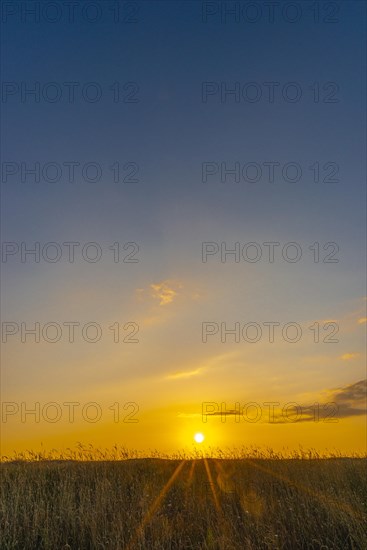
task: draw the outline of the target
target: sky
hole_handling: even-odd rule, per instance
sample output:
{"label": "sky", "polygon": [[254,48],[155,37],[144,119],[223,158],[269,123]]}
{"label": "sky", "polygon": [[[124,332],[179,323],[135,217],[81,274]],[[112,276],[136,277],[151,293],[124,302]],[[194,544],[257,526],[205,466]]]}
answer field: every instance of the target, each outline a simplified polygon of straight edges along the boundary
{"label": "sky", "polygon": [[[79,441],[99,447],[122,445],[145,452],[244,447],[337,449],[346,454],[366,451],[365,391],[366,385],[365,191],[366,109],[365,55],[366,11],[363,1],[318,2],[318,13],[313,2],[277,2],[272,13],[267,2],[230,2],[168,1],[106,2],[3,2],[1,63],[2,203],[2,455],[29,449],[73,447]],[[197,432],[205,435],[199,446],[193,438]]]}

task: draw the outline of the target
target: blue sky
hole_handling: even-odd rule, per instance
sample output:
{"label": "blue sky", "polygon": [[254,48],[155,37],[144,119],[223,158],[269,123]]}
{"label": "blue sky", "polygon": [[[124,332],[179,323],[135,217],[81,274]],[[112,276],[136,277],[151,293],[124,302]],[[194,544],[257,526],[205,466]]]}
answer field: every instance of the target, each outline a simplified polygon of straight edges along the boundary
{"label": "blue sky", "polygon": [[[107,324],[115,319],[140,319],[142,340],[137,352],[119,351],[107,344],[92,352],[85,344],[25,347],[17,341],[3,351],[9,365],[3,378],[11,400],[37,399],[52,395],[57,386],[95,393],[94,383],[107,387],[127,381],[138,395],[144,376],[148,387],[153,372],[161,395],[191,404],[196,375],[175,390],[159,385],[160,376],[177,371],[194,372],[196,362],[211,362],[234,348],[217,342],[205,348],[200,341],[202,320],[275,320],[308,323],[324,319],[338,319],[344,339],[335,350],[300,347],[272,352],[264,345],[261,376],[250,366],[245,377],[258,390],[264,383],[264,373],[275,372],[292,396],[308,385],[311,393],[352,384],[365,376],[360,318],[364,308],[365,146],[365,7],[363,2],[336,2],[338,22],[313,22],[309,1],[295,2],[303,12],[299,22],[289,23],[280,16],[271,24],[264,15],[258,23],[223,21],[218,13],[202,21],[203,2],[137,2],[137,23],[114,23],[104,3],[101,20],[92,24],[77,15],[74,23],[59,21],[22,22],[16,13],[3,26],[2,81],[18,85],[55,82],[64,90],[61,102],[35,102],[30,96],[22,103],[19,93],[3,97],[2,110],[2,162],[25,163],[97,163],[103,168],[100,182],[83,182],[78,168],[74,183],[67,183],[65,170],[59,183],[19,181],[19,174],[2,180],[3,242],[98,242],[103,248],[103,260],[94,264],[79,259],[72,265],[63,257],[59,263],[22,263],[16,255],[3,264],[4,280],[3,319],[16,321],[88,319]],[[204,264],[201,260],[201,245],[206,241],[233,243],[298,242],[304,254],[300,262],[221,263],[217,257]],[[202,163],[262,163],[272,161],[282,165],[295,162],[302,168],[302,178],[294,184],[277,175],[274,182],[220,182],[218,175],[202,183]],[[264,97],[256,103],[213,95],[201,101],[204,82],[222,83],[229,88],[255,81]],[[139,244],[138,264],[114,264],[108,247],[114,242]],[[313,263],[308,246],[333,242],[339,244],[338,263]],[[113,184],[110,166],[116,162],[138,164],[138,182]],[[310,168],[317,160],[322,168],[329,161],[339,165],[338,182],[313,182]],[[113,103],[110,86],[115,82],[138,85],[135,103]],[[78,91],[88,82],[96,82],[103,92],[100,102],[86,103]],[[288,82],[296,82],[303,95],[299,102],[284,101],[281,91]],[[79,82],[75,104],[67,102],[64,82]],[[211,380],[216,388],[233,376],[233,364],[228,374],[215,371]],[[357,354],[352,366],[332,366],[345,353]],[[158,405],[143,390],[141,409],[157,410]],[[279,82],[273,104],[266,100],[267,82]],[[246,365],[257,359],[243,347],[234,350]],[[329,82],[337,84],[336,102],[323,102],[333,88],[322,89]],[[314,102],[315,82],[321,87],[321,101]],[[166,291],[175,293],[168,303],[158,302]],[[123,357],[123,368],[116,378],[116,365]],[[84,365],[90,360],[92,373],[90,379]],[[235,384],[228,384],[228,396],[233,395]],[[46,364],[55,364],[55,371],[47,370]],[[323,18],[328,9],[320,3]],[[318,367],[311,371],[307,359]],[[222,2],[210,4],[220,10]],[[193,401],[200,404],[200,391]],[[277,393],[270,384],[268,394]]]}

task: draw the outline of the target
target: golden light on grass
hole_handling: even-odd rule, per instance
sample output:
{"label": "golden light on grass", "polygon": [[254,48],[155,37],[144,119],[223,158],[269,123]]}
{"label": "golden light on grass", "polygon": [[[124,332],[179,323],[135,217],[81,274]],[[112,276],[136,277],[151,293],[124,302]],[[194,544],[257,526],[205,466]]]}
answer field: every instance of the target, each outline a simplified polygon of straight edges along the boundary
{"label": "golden light on grass", "polygon": [[[299,541],[318,541],[326,547],[344,548],[346,537],[356,542],[354,548],[367,548],[367,535],[364,529],[366,483],[364,455],[346,458],[339,455],[317,455],[306,449],[290,456],[276,454],[270,447],[252,454],[244,448],[241,453],[221,452],[220,458],[200,456],[199,452],[196,458],[160,456],[145,458],[129,453],[127,449],[114,446],[112,455],[105,454],[105,450],[79,444],[74,455],[43,455],[36,453],[20,456],[3,464],[0,479],[0,489],[4,495],[3,517],[19,517],[17,522],[2,522],[3,549],[19,547],[25,550],[64,548],[85,548],[86,539],[92,548],[97,548],[100,540],[107,540],[106,546],[128,550],[175,547],[181,549],[184,538],[191,541],[190,548],[211,547],[220,539],[222,548],[237,548],[239,532],[244,529],[252,548],[268,547],[269,532],[277,534],[271,548],[299,548]],[[24,509],[19,508],[19,494],[27,487]],[[23,529],[24,521],[33,523],[33,529],[28,532]],[[327,514],[328,520],[321,526],[314,518],[323,517]],[[205,430],[211,442],[215,434]],[[91,502],[91,494],[96,495],[98,502]],[[191,430],[191,439],[200,432]],[[49,529],[43,528],[46,517]],[[59,523],[65,513],[67,521]],[[50,510],[50,497],[55,503]]]}
{"label": "golden light on grass", "polygon": [[194,437],[195,442],[199,444],[203,442],[205,438],[203,434],[200,432],[199,432],[195,434]]}

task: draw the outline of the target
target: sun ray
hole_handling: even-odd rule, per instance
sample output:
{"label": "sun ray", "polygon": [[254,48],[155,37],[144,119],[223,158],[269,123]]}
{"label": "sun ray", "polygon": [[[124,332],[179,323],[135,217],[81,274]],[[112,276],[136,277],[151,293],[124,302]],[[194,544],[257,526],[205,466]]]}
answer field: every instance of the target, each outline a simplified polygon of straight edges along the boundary
{"label": "sun ray", "polygon": [[188,483],[188,485],[191,485],[193,478],[194,472],[196,465],[196,460],[193,460],[191,466],[189,474]]}
{"label": "sun ray", "polygon": [[214,483],[210,469],[209,463],[208,462],[206,458],[204,458],[204,463],[208,479],[212,493],[214,501],[215,506],[218,512],[221,512],[221,508],[217,494],[215,488]]}
{"label": "sun ray", "polygon": [[151,520],[155,513],[159,507],[164,497],[172,485],[179,474],[187,460],[183,460],[176,468],[172,475],[164,486],[144,517],[141,523],[136,530],[130,541],[126,546],[126,550],[135,550],[137,540],[145,527]]}
{"label": "sun ray", "polygon": [[348,504],[340,502],[337,504],[327,497],[328,496],[321,493],[313,490],[302,484],[293,481],[283,475],[273,472],[269,469],[265,467],[258,464],[251,460],[248,461],[251,466],[271,475],[273,477],[291,485],[295,487],[306,494],[317,499],[326,505],[336,509],[341,509],[345,512],[350,514],[355,517],[359,519],[366,520],[366,515],[356,510]]}

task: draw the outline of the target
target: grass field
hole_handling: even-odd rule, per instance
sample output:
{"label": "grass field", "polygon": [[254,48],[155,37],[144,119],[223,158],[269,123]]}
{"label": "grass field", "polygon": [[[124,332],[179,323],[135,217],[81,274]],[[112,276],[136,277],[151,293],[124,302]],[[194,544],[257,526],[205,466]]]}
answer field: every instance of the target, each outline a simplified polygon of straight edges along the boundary
{"label": "grass field", "polygon": [[21,549],[74,550],[81,549],[150,550],[157,549],[211,549],[215,550],[248,549],[367,549],[367,487],[365,458],[289,458],[199,458],[194,459],[134,458],[122,460],[20,460],[4,462],[1,466],[0,550]]}

